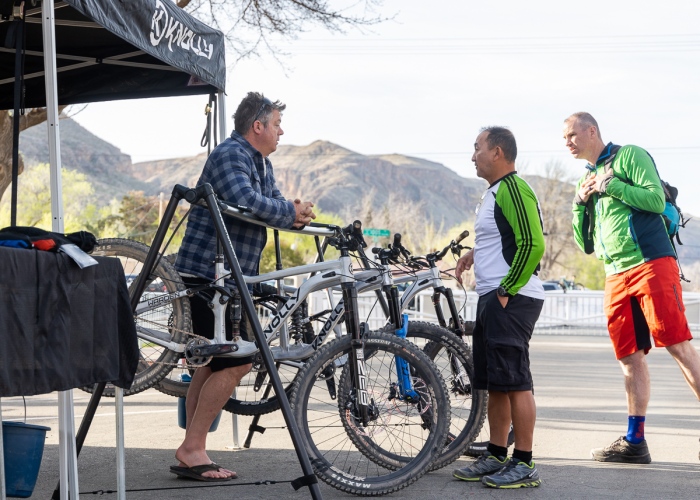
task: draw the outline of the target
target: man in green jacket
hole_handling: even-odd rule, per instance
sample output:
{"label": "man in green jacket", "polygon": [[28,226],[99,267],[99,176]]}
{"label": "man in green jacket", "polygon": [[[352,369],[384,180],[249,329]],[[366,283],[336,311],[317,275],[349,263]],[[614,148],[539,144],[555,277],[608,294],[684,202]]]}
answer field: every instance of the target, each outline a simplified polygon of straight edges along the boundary
{"label": "man in green jacket", "polygon": [[677,361],[686,380],[700,400],[700,357],[689,341],[692,337],[685,316],[678,268],[673,247],[661,214],[665,207],[665,197],[659,176],[651,156],[643,149],[633,145],[619,146],[603,143],[597,121],[589,113],[581,112],[572,115],[564,121],[564,138],[568,149],[575,158],[588,160],[587,171],[578,183],[573,206],[573,230],[577,246],[586,253],[593,253],[604,262],[606,275],[604,308],[608,321],[608,329],[615,353],[624,374],[628,408],[628,431],[609,446],[592,450],[592,458],[604,462],[651,463],[651,458],[644,436],[644,422],[650,395],[650,380],[645,356],[651,348],[650,335],[657,347],[665,347]]}

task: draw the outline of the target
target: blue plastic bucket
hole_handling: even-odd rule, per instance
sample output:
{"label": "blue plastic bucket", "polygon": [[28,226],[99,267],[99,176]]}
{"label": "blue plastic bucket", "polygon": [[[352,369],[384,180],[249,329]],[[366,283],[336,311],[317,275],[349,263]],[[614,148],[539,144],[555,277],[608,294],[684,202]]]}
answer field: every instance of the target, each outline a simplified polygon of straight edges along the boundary
{"label": "blue plastic bucket", "polygon": [[6,491],[7,496],[25,498],[31,496],[36,483],[42,459],[46,435],[49,427],[27,424],[19,422],[3,422],[2,428],[3,436]]}
{"label": "blue plastic bucket", "polygon": [[[186,429],[186,398],[180,397],[178,400],[178,426],[183,429]],[[213,432],[217,430],[222,413],[223,412],[219,412],[212,424],[208,432]],[[180,377],[182,382],[190,383],[191,377],[187,374],[182,374]]]}

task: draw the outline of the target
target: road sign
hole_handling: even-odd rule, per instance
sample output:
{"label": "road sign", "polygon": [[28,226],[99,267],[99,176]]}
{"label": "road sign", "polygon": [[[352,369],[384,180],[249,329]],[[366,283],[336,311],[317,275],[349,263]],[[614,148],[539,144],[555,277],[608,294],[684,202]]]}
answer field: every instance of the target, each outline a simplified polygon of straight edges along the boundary
{"label": "road sign", "polygon": [[390,237],[390,232],[388,229],[368,228],[364,228],[363,231],[363,235],[377,238],[382,237],[386,237],[386,238]]}

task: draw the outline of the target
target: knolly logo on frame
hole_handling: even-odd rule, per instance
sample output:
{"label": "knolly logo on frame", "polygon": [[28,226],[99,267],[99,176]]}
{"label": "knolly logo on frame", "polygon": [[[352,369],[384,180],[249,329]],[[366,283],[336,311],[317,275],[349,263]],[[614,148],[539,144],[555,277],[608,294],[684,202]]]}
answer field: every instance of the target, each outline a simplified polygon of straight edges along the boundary
{"label": "knolly logo on frame", "polygon": [[171,18],[166,8],[160,0],[156,0],[156,4],[151,24],[150,41],[153,46],[158,46],[163,40],[167,40],[169,51],[173,51],[173,44],[182,48],[182,49],[191,51],[199,56],[211,59],[213,52],[213,45],[206,42],[201,36],[196,34],[175,18]]}

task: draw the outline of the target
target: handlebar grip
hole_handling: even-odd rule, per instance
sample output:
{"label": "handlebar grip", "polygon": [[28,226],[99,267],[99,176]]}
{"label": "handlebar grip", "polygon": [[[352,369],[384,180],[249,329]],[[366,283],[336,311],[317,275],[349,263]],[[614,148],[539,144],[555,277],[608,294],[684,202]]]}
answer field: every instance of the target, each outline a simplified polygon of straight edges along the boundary
{"label": "handlebar grip", "polygon": [[380,253],[382,250],[382,249],[377,247],[373,247],[372,249],[372,253],[376,255]]}
{"label": "handlebar grip", "polygon": [[360,220],[355,220],[352,225],[353,227],[353,231],[355,238],[358,242],[361,248],[366,248],[367,245],[364,239],[362,228],[362,224]]}
{"label": "handlebar grip", "polygon": [[458,244],[470,234],[468,230],[465,230],[456,238],[455,243],[457,243]]}
{"label": "handlebar grip", "polygon": [[401,241],[402,235],[399,233],[395,233],[394,236],[394,240],[392,246],[394,248],[401,248]]}

